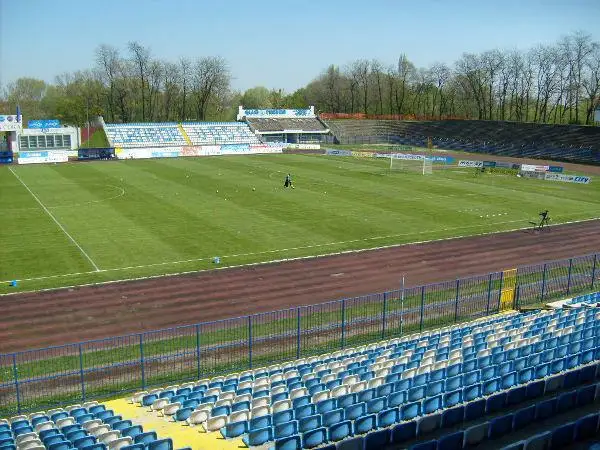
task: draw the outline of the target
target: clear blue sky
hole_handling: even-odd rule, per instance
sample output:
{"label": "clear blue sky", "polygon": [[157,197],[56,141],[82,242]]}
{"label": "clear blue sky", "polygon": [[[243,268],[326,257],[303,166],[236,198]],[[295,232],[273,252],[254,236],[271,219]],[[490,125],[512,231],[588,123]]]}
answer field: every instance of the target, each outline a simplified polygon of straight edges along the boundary
{"label": "clear blue sky", "polygon": [[490,49],[527,49],[539,43],[553,43],[562,35],[579,29],[591,33],[595,40],[600,41],[600,0],[302,0],[108,0],[92,1],[70,0],[0,0],[0,82],[3,86],[19,77],[26,76],[52,81],[57,74],[93,67],[94,49],[101,44],[109,44],[125,50],[128,41],[136,40],[151,48],[153,56],[175,61],[182,56],[190,57],[220,55],[228,61],[233,78],[233,87],[242,90],[258,85],[292,91],[304,85],[330,64],[344,65],[357,58],[376,58],[387,64],[393,64],[402,52],[419,67],[438,61],[452,63],[464,52],[477,52]]}

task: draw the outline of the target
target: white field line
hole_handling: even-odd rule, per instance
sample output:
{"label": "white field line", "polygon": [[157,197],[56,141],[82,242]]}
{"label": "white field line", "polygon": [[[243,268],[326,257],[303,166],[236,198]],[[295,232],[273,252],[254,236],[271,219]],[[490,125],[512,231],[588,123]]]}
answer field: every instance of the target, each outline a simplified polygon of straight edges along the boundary
{"label": "white field line", "polygon": [[[0,296],[22,294],[28,292],[39,292],[70,288],[82,287],[159,278],[169,276],[175,276],[219,270],[253,267],[258,266],[278,263],[327,257],[408,246],[455,240],[465,238],[498,234],[527,230],[533,228],[530,226],[505,230],[462,235],[428,240],[358,249],[288,258],[284,258],[258,262],[216,267],[209,269],[193,270],[163,274],[105,281],[63,286],[29,291],[21,291],[13,293],[0,294]],[[213,257],[206,257],[192,259],[133,266],[104,269],[93,271],[71,273],[29,278],[15,279],[20,282],[29,281],[37,281],[93,274],[145,268],[168,265],[173,265],[210,260]],[[243,256],[250,256],[271,253],[283,252],[295,249],[304,249],[335,245],[354,242],[366,241],[413,234],[423,234],[437,231],[426,231],[387,236],[374,237],[326,244],[322,244],[284,249],[234,255],[221,256],[221,259]],[[583,219],[548,225],[548,227],[556,227],[564,225],[600,220],[600,217]],[[497,222],[490,224],[465,227],[447,228],[443,230],[451,230],[520,222],[524,220],[513,221]],[[0,284],[8,283],[12,280],[0,281]]]}
{"label": "white field line", "polygon": [[9,168],[10,172],[14,175],[19,182],[23,185],[45,212],[56,224],[61,230],[73,243],[78,248],[81,253],[91,264],[94,268],[97,273],[101,270],[97,265],[74,238],[73,238],[65,228],[55,217],[27,185],[14,171],[10,166]]}

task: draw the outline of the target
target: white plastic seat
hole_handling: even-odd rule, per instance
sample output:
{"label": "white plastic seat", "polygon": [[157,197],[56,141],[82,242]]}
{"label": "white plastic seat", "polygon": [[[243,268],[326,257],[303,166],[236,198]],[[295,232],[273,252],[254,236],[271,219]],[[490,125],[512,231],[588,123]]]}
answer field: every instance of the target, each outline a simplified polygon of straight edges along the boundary
{"label": "white plastic seat", "polygon": [[[271,405],[272,413],[274,414],[281,411],[285,410],[292,409],[292,403],[291,401],[286,399],[286,400],[277,401]],[[254,410],[253,412],[253,417],[254,415]]]}
{"label": "white plastic seat", "polygon": [[45,430],[53,429],[55,426],[54,422],[48,421],[44,421],[46,422],[38,423],[35,427],[35,432],[38,433]]}
{"label": "white plastic seat", "polygon": [[198,425],[203,423],[207,421],[210,414],[211,408],[204,408],[193,411],[190,416],[186,421],[189,426]]}
{"label": "white plastic seat", "polygon": [[229,391],[227,392],[221,392],[219,395],[218,400],[229,400],[233,401],[236,395],[235,392]]}
{"label": "white plastic seat", "polygon": [[93,420],[87,421],[82,424],[82,428],[87,431],[95,427],[102,425],[103,421],[99,419],[95,419]]}
{"label": "white plastic seat", "polygon": [[68,417],[66,418],[60,419],[55,422],[56,426],[59,428],[61,428],[68,425],[72,425],[76,423],[76,420],[72,417]]}
{"label": "white plastic seat", "polygon": [[47,416],[49,417],[56,413],[59,413],[64,411],[64,409],[62,408],[54,408],[56,409],[51,409],[47,411]]}
{"label": "white plastic seat", "polygon": [[282,393],[287,392],[287,387],[282,385],[278,386],[277,386],[271,389],[271,395],[274,395]]}
{"label": "white plastic seat", "polygon": [[291,401],[299,397],[305,396],[309,394],[307,388],[301,387],[291,390],[289,396]]}
{"label": "white plastic seat", "polygon": [[40,411],[38,412],[30,413],[28,417],[29,417],[29,420],[33,420],[34,418],[46,416],[46,414],[44,411]]}
{"label": "white plastic seat", "polygon": [[232,400],[228,399],[221,399],[223,400],[219,400],[213,404],[213,406],[214,408],[222,406],[231,406],[232,404]]}
{"label": "white plastic seat", "polygon": [[200,425],[206,432],[210,432],[217,431],[226,426],[228,422],[228,416],[222,415],[219,416],[211,417],[204,423]]}
{"label": "white plastic seat", "polygon": [[265,416],[271,414],[271,408],[268,406],[259,406],[251,409],[251,416],[252,418]]}
{"label": "white plastic seat", "polygon": [[240,411],[232,412],[229,417],[229,422],[232,423],[240,421],[249,421],[251,416],[251,412],[247,410],[242,410],[244,411]]}
{"label": "white plastic seat", "polygon": [[29,432],[31,433],[25,433],[18,436],[16,436],[15,440],[18,446],[19,445],[29,441],[34,440],[39,438],[38,434],[34,432]]}
{"label": "white plastic seat", "polygon": [[351,375],[344,378],[343,377],[342,384],[347,385],[352,385],[359,382],[360,381],[360,377],[356,375]]}
{"label": "white plastic seat", "polygon": [[368,381],[367,387],[370,389],[371,388],[375,388],[385,384],[385,379],[382,377],[375,377]]}
{"label": "white plastic seat", "polygon": [[99,405],[97,401],[90,401],[88,402],[84,402],[82,406],[87,409],[91,407]]}
{"label": "white plastic seat", "polygon": [[97,435],[98,442],[103,443],[107,445],[116,440],[120,438],[120,432],[113,430],[106,432],[99,435]]}
{"label": "white plastic seat", "polygon": [[362,391],[366,389],[367,385],[367,382],[365,381],[361,381],[359,382],[348,386],[350,394],[351,393],[357,393]]}
{"label": "white plastic seat", "polygon": [[17,421],[22,420],[29,420],[28,416],[24,415],[18,415],[10,418],[9,419],[10,424],[11,424]]}
{"label": "white plastic seat", "polygon": [[145,395],[149,395],[147,391],[136,392],[130,399],[129,402],[131,404],[139,404],[141,407],[142,400]]}
{"label": "white plastic seat", "polygon": [[170,404],[170,400],[167,398],[159,398],[154,401],[151,406],[151,411],[161,412],[168,404]]}
{"label": "white plastic seat", "polygon": [[176,403],[171,403],[165,406],[162,410],[162,415],[165,416],[173,416],[181,407],[181,403],[179,402],[174,402]]}
{"label": "white plastic seat", "polygon": [[89,433],[97,437],[111,431],[111,428],[107,425],[99,425],[101,426],[94,427],[88,430],[88,434]]}
{"label": "white plastic seat", "polygon": [[215,388],[211,388],[206,391],[205,390],[204,397],[212,396],[214,395],[219,396],[220,392],[221,392],[220,388],[216,387]]}
{"label": "white plastic seat", "polygon": [[312,396],[311,401],[314,405],[320,401],[325,400],[330,398],[330,391],[328,390],[324,390],[326,391],[321,391],[316,393]]}
{"label": "white plastic seat", "polygon": [[241,402],[248,401],[248,402],[252,400],[252,395],[250,394],[244,394],[242,395],[238,395],[233,399],[233,403],[237,403]]}
{"label": "white plastic seat", "polygon": [[108,444],[108,450],[119,450],[127,446],[132,445],[133,441],[132,438],[127,436],[128,437],[123,437],[116,439],[112,441]]}
{"label": "white plastic seat", "polygon": [[252,399],[251,403],[251,407],[253,408],[261,406],[269,406],[270,404],[270,398],[268,397],[259,397],[261,398]]}
{"label": "white plastic seat", "polygon": [[75,405],[71,405],[65,408],[66,411],[70,413],[73,410],[81,408],[83,406],[80,404],[73,404]]}
{"label": "white plastic seat", "polygon": [[338,397],[342,395],[345,395],[349,393],[349,389],[347,385],[339,385],[341,386],[337,386],[332,389],[331,390],[331,397],[334,398]]}

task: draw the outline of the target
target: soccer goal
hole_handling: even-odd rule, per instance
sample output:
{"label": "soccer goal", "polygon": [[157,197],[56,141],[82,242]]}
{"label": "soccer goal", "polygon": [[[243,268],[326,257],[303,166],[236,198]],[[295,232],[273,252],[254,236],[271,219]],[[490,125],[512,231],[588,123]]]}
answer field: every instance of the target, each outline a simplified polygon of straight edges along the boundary
{"label": "soccer goal", "polygon": [[432,165],[432,161],[424,157],[417,159],[403,159],[399,158],[394,154],[390,154],[390,162],[389,171],[396,171],[398,170],[403,171],[421,173],[422,175],[433,174]]}

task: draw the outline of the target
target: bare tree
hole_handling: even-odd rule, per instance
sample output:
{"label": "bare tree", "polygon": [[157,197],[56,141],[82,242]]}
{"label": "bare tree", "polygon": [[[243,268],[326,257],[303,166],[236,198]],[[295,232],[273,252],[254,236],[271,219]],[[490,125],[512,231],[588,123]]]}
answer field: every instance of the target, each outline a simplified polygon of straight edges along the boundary
{"label": "bare tree", "polygon": [[119,70],[120,58],[118,51],[116,48],[104,44],[96,49],[96,61],[98,68],[103,80],[108,86],[108,92],[107,99],[109,114],[112,122],[115,120],[115,85]]}
{"label": "bare tree", "polygon": [[149,76],[150,56],[150,50],[137,42],[133,41],[128,44],[128,48],[131,54],[131,60],[136,69],[140,82],[139,86],[141,97],[141,117],[142,121],[146,121],[146,115],[145,111],[146,103],[145,94],[147,87],[147,81]]}
{"label": "bare tree", "polygon": [[193,68],[193,93],[196,103],[196,113],[198,120],[205,120],[208,108],[211,101],[217,99],[229,88],[230,80],[230,74],[225,60],[219,57],[205,57],[196,61]]}

